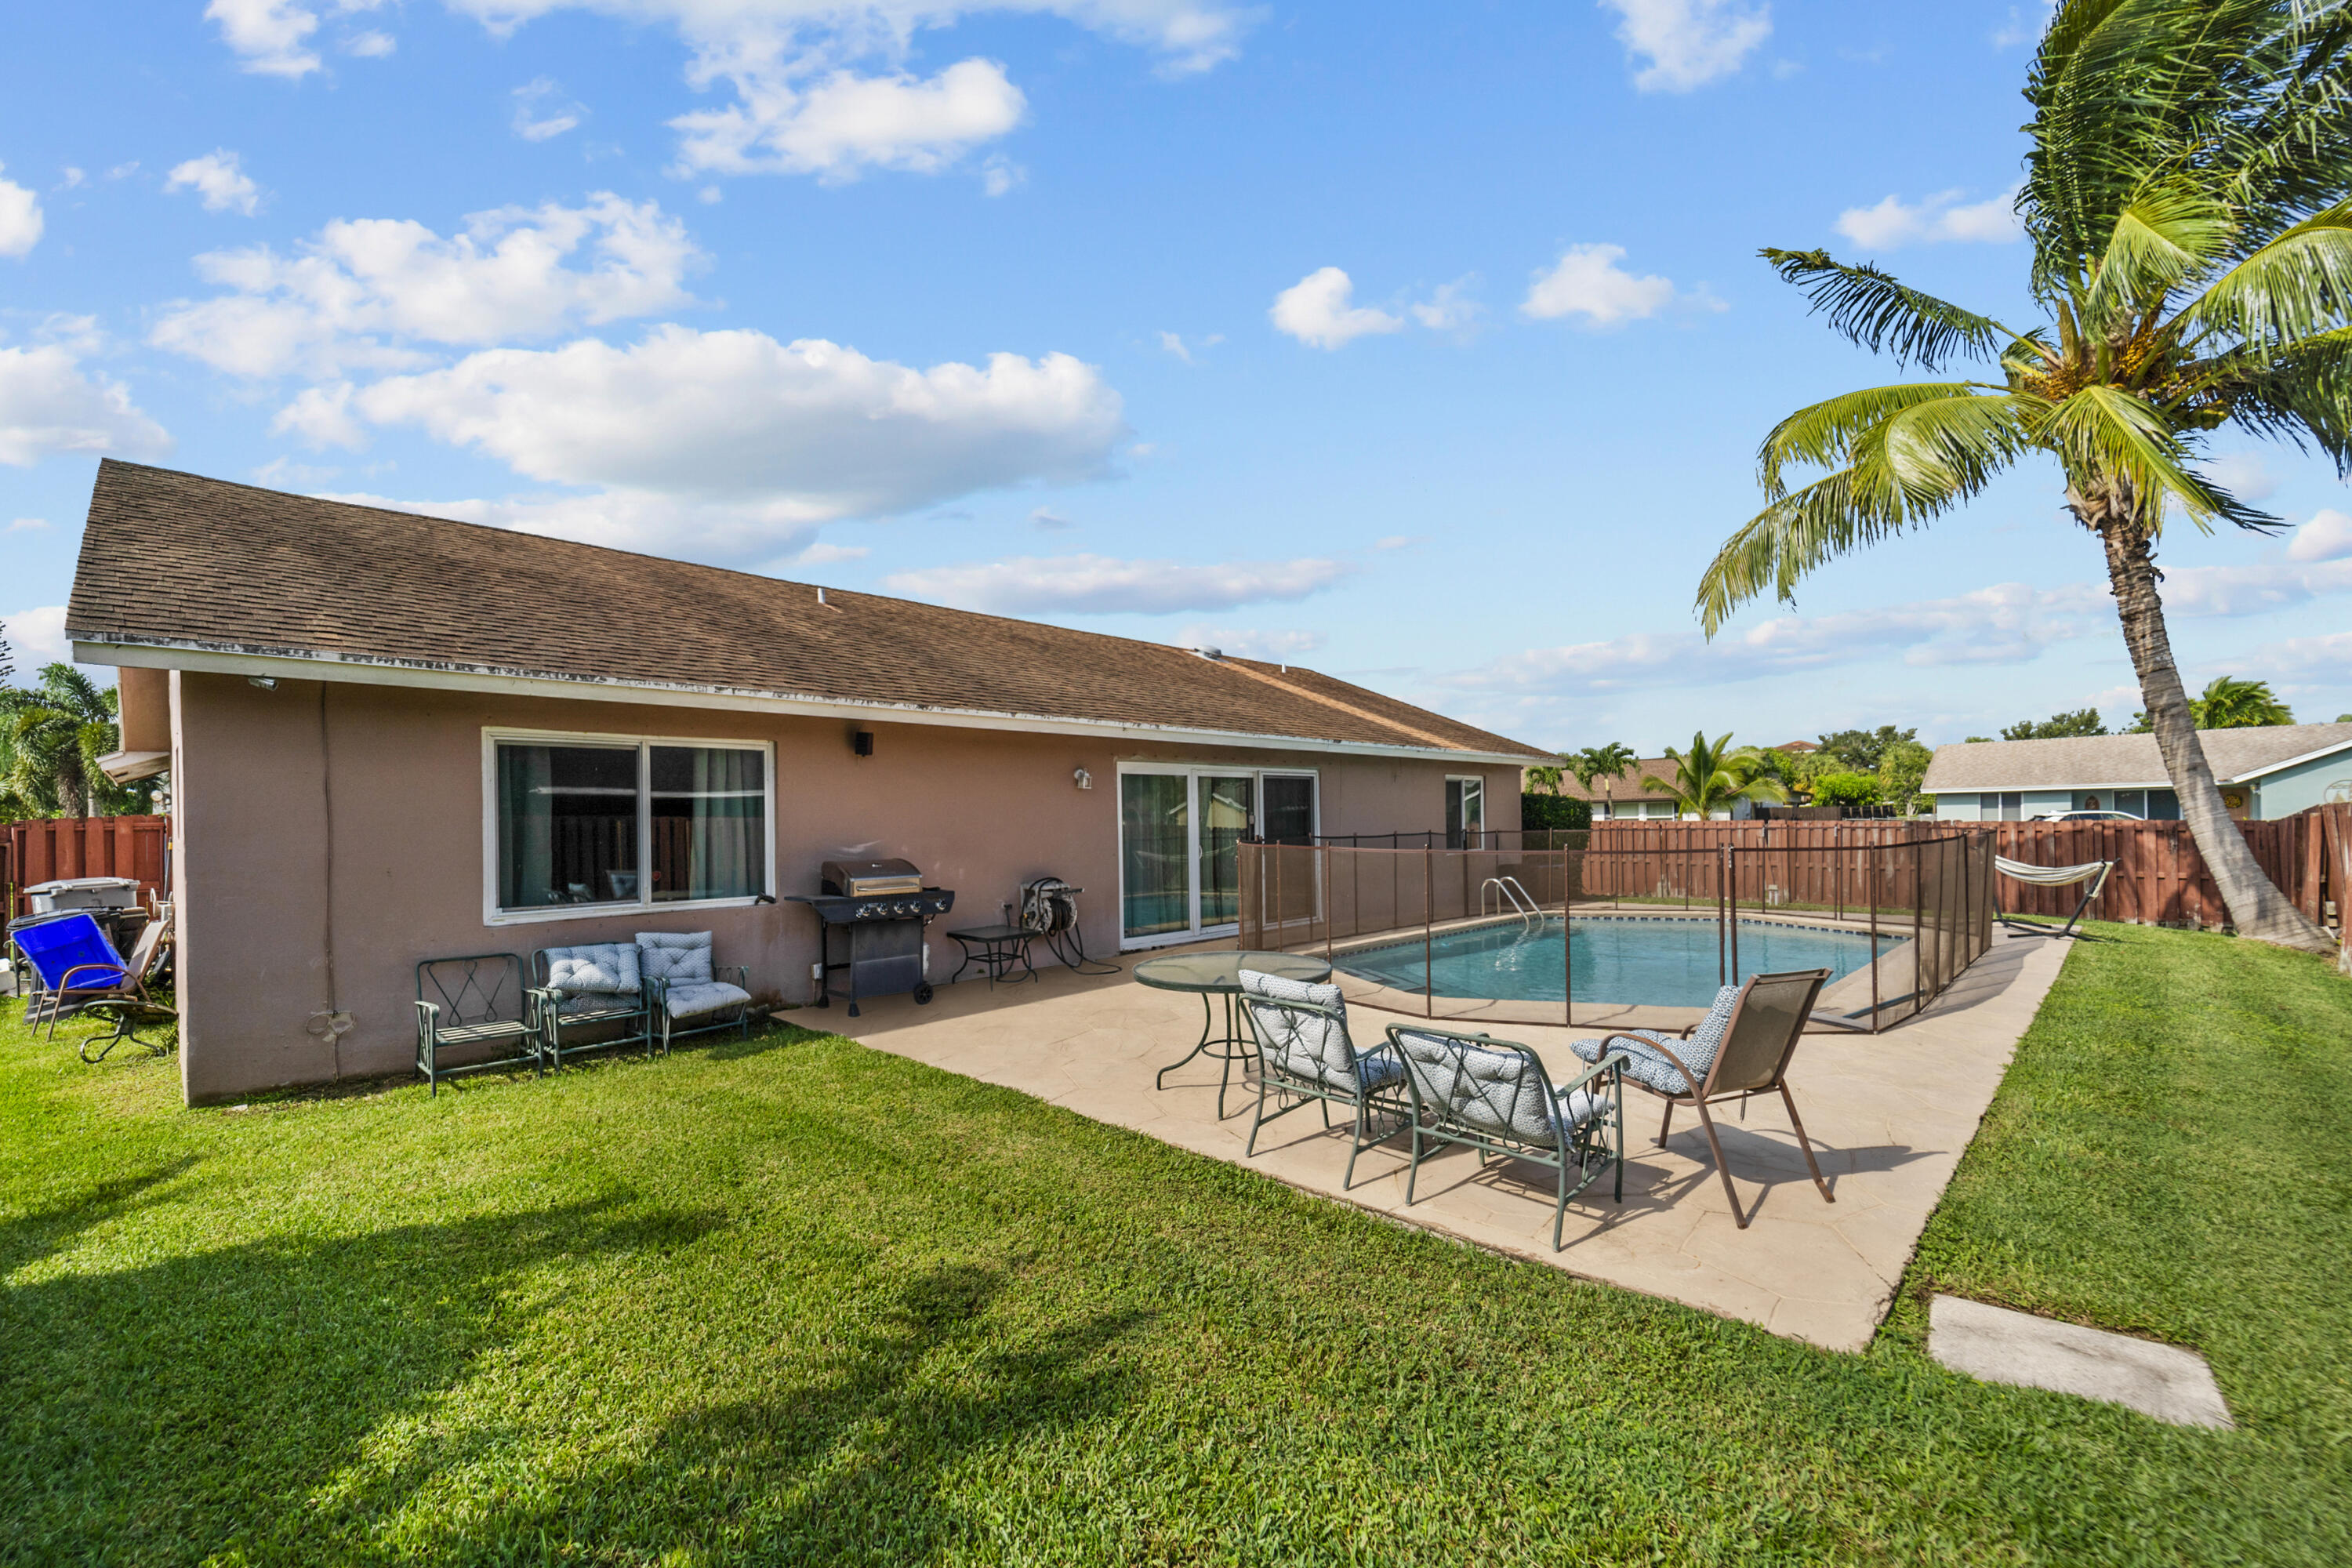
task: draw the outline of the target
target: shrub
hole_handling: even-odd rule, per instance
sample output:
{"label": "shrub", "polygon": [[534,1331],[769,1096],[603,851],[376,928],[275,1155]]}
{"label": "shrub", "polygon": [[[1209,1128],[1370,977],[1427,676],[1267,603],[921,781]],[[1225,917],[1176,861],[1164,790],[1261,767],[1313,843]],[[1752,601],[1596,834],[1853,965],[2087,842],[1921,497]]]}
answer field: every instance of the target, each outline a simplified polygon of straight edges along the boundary
{"label": "shrub", "polygon": [[1881,796],[1878,780],[1871,774],[1860,773],[1832,773],[1818,776],[1811,784],[1811,796],[1814,805],[1866,805],[1879,804]]}
{"label": "shrub", "polygon": [[1521,796],[1522,828],[1528,830],[1581,830],[1591,827],[1592,813],[1589,801],[1555,795],[1527,793]]}

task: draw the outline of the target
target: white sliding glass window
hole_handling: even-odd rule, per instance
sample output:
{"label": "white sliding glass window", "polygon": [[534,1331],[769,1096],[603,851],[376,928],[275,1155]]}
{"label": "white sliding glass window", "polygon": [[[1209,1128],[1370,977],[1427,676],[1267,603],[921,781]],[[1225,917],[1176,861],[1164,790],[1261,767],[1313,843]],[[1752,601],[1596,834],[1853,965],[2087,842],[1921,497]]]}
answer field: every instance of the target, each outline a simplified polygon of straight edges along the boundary
{"label": "white sliding glass window", "polygon": [[1449,777],[1446,781],[1445,823],[1447,847],[1455,849],[1483,846],[1485,781],[1483,777]]}
{"label": "white sliding glass window", "polygon": [[1187,941],[1235,929],[1241,913],[1239,845],[1250,837],[1310,843],[1317,829],[1316,775],[1310,773],[1270,773],[1234,767],[1123,764],[1120,771],[1120,848],[1122,943],[1130,947]]}
{"label": "white sliding glass window", "polygon": [[543,919],[653,905],[741,901],[772,892],[772,752],[765,744],[635,740],[614,737],[488,733],[485,737],[488,816],[486,826],[487,919]]}

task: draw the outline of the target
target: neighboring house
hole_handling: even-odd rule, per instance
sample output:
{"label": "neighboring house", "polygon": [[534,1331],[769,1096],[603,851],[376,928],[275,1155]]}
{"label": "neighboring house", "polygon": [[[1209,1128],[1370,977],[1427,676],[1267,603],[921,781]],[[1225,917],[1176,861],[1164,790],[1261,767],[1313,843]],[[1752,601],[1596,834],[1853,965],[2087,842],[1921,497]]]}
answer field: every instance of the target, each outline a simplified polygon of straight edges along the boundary
{"label": "neighboring house", "polygon": [[[77,661],[120,667],[123,766],[169,764],[184,1088],[193,1102],[346,1074],[397,1072],[413,1060],[414,965],[427,957],[625,940],[640,930],[712,930],[720,963],[749,964],[754,989],[807,1000],[819,933],[809,910],[768,898],[815,892],[824,858],[905,857],[959,899],[930,932],[933,978],[955,968],[945,927],[994,924],[1024,879],[1054,874],[1082,888],[1083,937],[1096,953],[1213,937],[1235,929],[1237,838],[1442,829],[1517,827],[1518,771],[1541,752],[1295,666],[1285,668],[253,488],[109,460],[100,464],[67,623]],[[320,1021],[331,1008],[354,1019],[340,1047]]]}
{"label": "neighboring house", "polygon": [[[2177,820],[2180,812],[2152,733],[1951,744],[1937,748],[1921,791],[1935,797],[1939,820],[2028,820],[2048,813],[2076,810],[2115,810],[2153,820]],[[2287,816],[2329,799],[2352,799],[2352,722],[2227,729],[2199,732],[2231,816],[2257,820]]]}
{"label": "neighboring house", "polygon": [[[1675,781],[1677,763],[1671,757],[1642,759],[1615,779],[1596,778],[1589,791],[1572,776],[1563,776],[1559,792],[1564,798],[1591,801],[1595,820],[1675,819],[1677,812],[1671,797],[1644,789],[1642,780],[1654,777],[1669,784]],[[1716,819],[1746,818],[1752,814],[1752,806],[1743,800],[1730,811],[1715,813]],[[1787,743],[1774,749],[1795,753],[1810,752],[1820,749],[1813,742],[1799,741]]]}

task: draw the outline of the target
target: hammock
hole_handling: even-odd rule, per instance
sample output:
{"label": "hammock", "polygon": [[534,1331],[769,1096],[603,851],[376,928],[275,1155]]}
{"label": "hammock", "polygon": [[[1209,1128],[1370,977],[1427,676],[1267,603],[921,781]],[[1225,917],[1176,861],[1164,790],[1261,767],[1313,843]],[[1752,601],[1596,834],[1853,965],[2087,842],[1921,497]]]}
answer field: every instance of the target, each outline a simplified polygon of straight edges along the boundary
{"label": "hammock", "polygon": [[2040,887],[2066,887],[2087,882],[2088,887],[2063,927],[2053,927],[2004,913],[1997,917],[2001,924],[2012,927],[2011,935],[2054,935],[2079,939],[2075,927],[2082,916],[2099,896],[2116,862],[2104,860],[2066,867],[2042,867],[1995,856],[1995,870],[2016,880]]}

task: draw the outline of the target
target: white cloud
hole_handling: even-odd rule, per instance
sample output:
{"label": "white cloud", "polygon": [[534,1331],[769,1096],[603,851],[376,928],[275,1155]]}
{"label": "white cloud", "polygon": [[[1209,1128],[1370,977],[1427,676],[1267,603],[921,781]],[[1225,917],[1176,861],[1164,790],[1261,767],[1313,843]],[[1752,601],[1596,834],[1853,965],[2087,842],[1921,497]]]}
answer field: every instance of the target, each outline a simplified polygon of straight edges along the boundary
{"label": "white cloud", "polygon": [[975,145],[1006,134],[1022,121],[1027,100],[995,61],[974,58],[956,63],[927,80],[904,72],[871,77],[840,69],[804,88],[761,78],[744,86],[741,101],[723,109],[684,115],[670,123],[682,132],[681,163],[687,170],[736,174],[760,173],[814,174],[830,184],[851,180],[873,167],[929,174],[949,166]]}
{"label": "white cloud", "polygon": [[1462,333],[1474,327],[1484,308],[1467,293],[1478,281],[1474,274],[1437,287],[1427,300],[1408,305],[1409,313],[1423,326],[1433,330]]}
{"label": "white cloud", "polygon": [[961,607],[1005,614],[1169,614],[1298,600],[1333,585],[1351,570],[1342,562],[1319,558],[1202,565],[1079,554],[920,569],[894,574],[885,581],[890,591]]}
{"label": "white cloud", "polygon": [[991,156],[982,165],[982,175],[984,194],[991,197],[1002,197],[1026,180],[1026,170],[999,154]]}
{"label": "white cloud", "polygon": [[1311,273],[1277,295],[1268,313],[1276,329],[1308,345],[1335,351],[1359,336],[1396,332],[1403,328],[1403,319],[1374,309],[1351,306],[1352,282],[1346,271],[1328,265]]}
{"label": "white cloud", "polygon": [[224,149],[180,163],[168,173],[164,187],[167,192],[194,188],[200,195],[205,209],[213,212],[235,211],[250,217],[257,212],[261,192],[257,184],[241,170],[239,155]]}
{"label": "white cloud", "polygon": [[1160,343],[1163,350],[1188,364],[1194,363],[1192,353],[1180,334],[1167,331],[1160,331],[1158,335]]}
{"label": "white cloud", "polygon": [[2239,450],[2212,455],[2200,465],[2205,474],[2240,500],[2258,503],[2270,498],[2278,489],[2278,480],[2270,471],[2263,453],[2252,450]]}
{"label": "white cloud", "polygon": [[1771,32],[1769,5],[1744,0],[1601,0],[1601,6],[1621,16],[1616,36],[1641,65],[1633,79],[1641,90],[1686,91],[1736,71]]}
{"label": "white cloud", "polygon": [[819,542],[809,546],[794,557],[794,564],[807,566],[824,565],[866,558],[871,552],[870,547],[841,545]]}
{"label": "white cloud", "polygon": [[1682,292],[1668,279],[1654,275],[1635,276],[1618,265],[1626,253],[1623,247],[1608,244],[1570,245],[1553,268],[1533,273],[1530,289],[1519,308],[1521,314],[1535,321],[1581,315],[1589,325],[1607,327],[1650,317],[1675,303],[1713,311],[1726,309],[1721,301],[1703,290]]}
{"label": "white cloud", "polygon": [[842,517],[900,512],[978,490],[1100,475],[1124,429],[1120,400],[1095,368],[1065,354],[991,356],[984,368],[951,362],[919,371],[817,339],[783,343],[753,330],[699,331],[671,324],[625,349],[586,339],[547,351],[500,349],[476,353],[446,369],[389,378],[352,395],[348,406],[376,426],[414,425],[437,439],[498,458],[535,480],[760,508],[764,521],[804,524]]}
{"label": "white cloud", "polygon": [[241,58],[246,71],[297,79],[320,68],[321,62],[308,42],[320,25],[316,7],[300,0],[210,0],[204,15],[219,25],[224,40]]}
{"label": "white cloud", "polygon": [[[2258,648],[2237,663],[2251,668],[2284,677],[2309,675],[2320,677],[2331,688],[2347,685],[2347,672],[2352,672],[2352,631],[2283,640]],[[2323,722],[2332,719],[2333,715],[2324,710],[2305,721]]]}
{"label": "white cloud", "polygon": [[790,505],[699,500],[652,490],[612,489],[587,495],[542,494],[503,498],[421,501],[367,492],[313,492],[329,499],[672,557],[737,563],[795,558],[817,543],[817,528],[793,513]]}
{"label": "white cloud", "polygon": [[1997,50],[2012,47],[2020,44],[2038,42],[2046,30],[2058,0],[2039,0],[2039,5],[2029,7],[2011,6],[2006,23],[1991,35],[1991,43]]}
{"label": "white cloud", "polygon": [[560,88],[551,79],[541,77],[512,90],[515,103],[512,118],[513,131],[527,141],[541,142],[555,138],[579,126],[586,111],[583,107],[562,97]]}
{"label": "white cloud", "polygon": [[6,531],[16,532],[45,531],[50,530],[52,526],[46,519],[21,517],[13,520],[7,526]]}
{"label": "white cloud", "polygon": [[68,660],[71,658],[71,642],[65,635],[66,606],[49,605],[18,610],[0,619],[21,671],[29,672],[45,664]]}
{"label": "white cloud", "polygon": [[1225,655],[1279,663],[1288,662],[1325,647],[1328,637],[1322,632],[1305,630],[1256,630],[1217,628],[1197,626],[1188,626],[1169,640],[1172,646],[1201,650],[1214,649]]}
{"label": "white cloud", "polygon": [[2332,509],[2321,510],[2298,529],[2289,546],[2288,554],[2293,561],[2310,563],[2333,561],[2352,556],[2352,517]]}
{"label": "white cloud", "polygon": [[27,255],[42,237],[46,222],[37,196],[33,190],[0,177],[0,256],[20,258]]}
{"label": "white cloud", "polygon": [[[288,257],[265,246],[198,257],[199,275],[233,291],[197,303],[181,302],[158,320],[150,342],[236,374],[265,378],[297,370],[327,377],[350,367],[414,368],[425,362],[409,343],[479,345],[655,313],[691,301],[682,279],[703,258],[680,224],[651,202],[636,204],[600,192],[581,207],[507,208],[468,216],[463,232],[446,240],[414,220],[335,220]],[[583,252],[588,265],[565,265]]]}
{"label": "white cloud", "polygon": [[393,36],[379,30],[368,30],[356,34],[346,40],[342,47],[346,53],[358,58],[385,58],[394,54],[397,47],[396,39]]}
{"label": "white cloud", "polygon": [[159,425],[134,405],[126,387],[100,376],[84,373],[71,346],[46,343],[25,348],[0,348],[0,463],[26,468],[47,455],[67,453],[157,456],[170,449],[171,438]]}
{"label": "white cloud", "polygon": [[1874,206],[1846,209],[1835,222],[1837,232],[1867,249],[1890,250],[1913,243],[1964,242],[2007,243],[2021,237],[2022,230],[2014,212],[2015,190],[1970,205],[1961,205],[1958,189],[1939,193],[1912,205],[1891,194]]}
{"label": "white cloud", "polygon": [[1079,526],[1076,522],[1045,507],[1039,507],[1032,510],[1028,520],[1033,526],[1042,531],[1069,531]]}
{"label": "white cloud", "polygon": [[1428,542],[1428,536],[1391,535],[1374,541],[1373,550],[1386,552],[1403,549]]}

